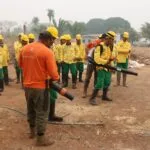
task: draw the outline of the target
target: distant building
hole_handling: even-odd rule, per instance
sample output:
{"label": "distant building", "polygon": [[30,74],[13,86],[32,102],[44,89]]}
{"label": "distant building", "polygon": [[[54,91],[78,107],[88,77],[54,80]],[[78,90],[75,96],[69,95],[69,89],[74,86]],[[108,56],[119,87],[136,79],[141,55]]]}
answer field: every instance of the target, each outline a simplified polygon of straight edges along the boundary
{"label": "distant building", "polygon": [[99,34],[87,34],[89,35],[84,35],[82,36],[85,44],[89,42],[98,38]]}

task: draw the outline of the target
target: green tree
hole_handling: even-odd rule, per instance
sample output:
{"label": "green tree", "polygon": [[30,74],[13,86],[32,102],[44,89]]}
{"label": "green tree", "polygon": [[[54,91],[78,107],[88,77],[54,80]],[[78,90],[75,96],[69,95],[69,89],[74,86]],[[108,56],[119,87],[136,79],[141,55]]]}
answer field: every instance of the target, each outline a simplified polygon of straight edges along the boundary
{"label": "green tree", "polygon": [[117,32],[121,32],[119,33],[126,31],[128,31],[131,27],[130,23],[126,20],[122,19],[124,18],[116,17],[110,17],[112,18],[108,18],[108,19],[104,21],[104,27],[103,25],[104,32],[106,32],[110,30]]}
{"label": "green tree", "polygon": [[90,20],[89,21],[86,25],[87,32],[85,33],[90,34],[97,34],[106,32],[110,30],[121,33],[130,29],[131,27],[130,23],[126,20],[122,19],[124,18],[116,17],[113,17],[109,18],[105,20],[99,18],[95,18]]}
{"label": "green tree", "polygon": [[31,26],[30,32],[31,31],[32,33],[39,34],[41,32],[45,31],[47,27],[47,25],[43,24],[38,24],[36,27],[35,25]]}
{"label": "green tree", "polygon": [[69,30],[73,37],[75,37],[77,33],[78,34],[84,34],[86,30],[86,26],[85,23],[81,22],[75,22],[72,24],[69,23],[68,26]]}
{"label": "green tree", "polygon": [[38,17],[33,17],[32,22],[32,24],[37,25],[38,25],[40,20],[39,19]]}
{"label": "green tree", "polygon": [[60,18],[58,22],[58,24],[55,19],[53,19],[53,23],[56,28],[57,26],[57,28],[59,31],[59,35],[61,35],[67,31],[68,26],[68,22]]}
{"label": "green tree", "polygon": [[105,32],[104,31],[104,26],[103,28],[104,24],[104,20],[99,18],[96,18],[89,20],[87,24],[86,25],[86,33],[89,34],[97,34]]}
{"label": "green tree", "polygon": [[148,40],[150,40],[150,23],[146,22],[143,26],[142,24],[141,30],[142,36]]}
{"label": "green tree", "polygon": [[54,14],[55,14],[53,9],[47,9],[47,15],[49,19],[50,24],[52,25],[52,22],[54,18]]}
{"label": "green tree", "polygon": [[140,36],[136,30],[132,28],[131,27],[128,31],[130,34],[130,39],[133,44],[134,41],[138,41],[140,37]]}
{"label": "green tree", "polygon": [[38,34],[43,31],[47,28],[47,24],[42,23],[38,22],[40,21],[38,17],[33,17],[32,21],[28,28],[29,28],[29,31],[35,34]]}

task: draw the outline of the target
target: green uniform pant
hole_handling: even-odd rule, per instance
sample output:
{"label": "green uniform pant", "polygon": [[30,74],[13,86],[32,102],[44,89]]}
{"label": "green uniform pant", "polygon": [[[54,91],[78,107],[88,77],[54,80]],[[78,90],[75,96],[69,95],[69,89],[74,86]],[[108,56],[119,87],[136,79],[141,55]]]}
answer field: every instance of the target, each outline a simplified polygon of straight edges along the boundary
{"label": "green uniform pant", "polygon": [[4,80],[5,84],[8,84],[9,83],[8,70],[8,66],[4,66],[3,68]]}
{"label": "green uniform pant", "polygon": [[15,68],[16,72],[17,80],[20,80],[21,76],[21,69],[18,64],[16,60],[15,64]]}
{"label": "green uniform pant", "polygon": [[8,67],[6,66],[3,67],[3,72],[4,74],[8,74]]}
{"label": "green uniform pant", "polygon": [[50,88],[49,94],[50,92],[50,104],[52,104],[56,102],[58,95],[57,97],[57,92],[55,90],[51,89]]}
{"label": "green uniform pant", "polygon": [[27,114],[28,120],[30,127],[36,127],[38,135],[39,134],[44,134],[46,129],[46,124],[48,116],[49,100],[48,93],[49,95],[48,91],[47,91],[43,89],[26,88],[25,89],[25,94],[27,105]]}
{"label": "green uniform pant", "polygon": [[103,69],[104,70],[97,70],[97,77],[95,87],[95,89],[101,89],[108,88],[110,86],[111,82],[111,72],[107,71]]}
{"label": "green uniform pant", "polygon": [[128,69],[128,58],[125,63],[117,63],[117,67],[124,69]]}
{"label": "green uniform pant", "polygon": [[0,79],[3,79],[4,77],[3,73],[3,69],[1,67],[0,70]]}
{"label": "green uniform pant", "polygon": [[84,63],[82,62],[77,62],[76,64],[77,72],[78,70],[81,74],[84,70]]}
{"label": "green uniform pant", "polygon": [[17,65],[19,64],[15,64],[16,74],[19,73],[21,73],[21,68]]}
{"label": "green uniform pant", "polygon": [[66,75],[68,75],[70,69],[72,76],[76,76],[76,72],[77,72],[76,68],[76,64],[75,63],[71,64],[63,63],[62,68],[62,73]]}
{"label": "green uniform pant", "polygon": [[0,91],[1,93],[4,89],[4,85],[3,78],[4,78],[3,74],[3,70],[4,69],[0,68]]}
{"label": "green uniform pant", "polygon": [[57,63],[58,73],[60,74],[62,66],[62,64],[61,63]]}

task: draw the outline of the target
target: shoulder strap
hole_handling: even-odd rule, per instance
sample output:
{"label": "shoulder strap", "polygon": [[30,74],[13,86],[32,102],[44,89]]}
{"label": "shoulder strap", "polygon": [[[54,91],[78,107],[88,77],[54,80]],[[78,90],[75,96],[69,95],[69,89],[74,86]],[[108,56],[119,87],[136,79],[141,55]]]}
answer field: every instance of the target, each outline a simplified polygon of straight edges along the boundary
{"label": "shoulder strap", "polygon": [[94,47],[92,53],[91,57],[94,59],[94,53],[95,49]]}
{"label": "shoulder strap", "polygon": [[99,47],[100,45],[100,56],[101,56],[104,50],[103,45],[100,44]]}

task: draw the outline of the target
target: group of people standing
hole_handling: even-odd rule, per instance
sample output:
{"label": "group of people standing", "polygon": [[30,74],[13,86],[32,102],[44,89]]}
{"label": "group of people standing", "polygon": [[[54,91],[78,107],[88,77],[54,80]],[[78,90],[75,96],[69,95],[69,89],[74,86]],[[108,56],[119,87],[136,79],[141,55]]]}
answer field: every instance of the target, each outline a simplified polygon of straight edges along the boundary
{"label": "group of people standing", "polygon": [[[96,98],[99,90],[103,90],[102,100],[109,101],[113,101],[108,96],[108,90],[111,83],[111,79],[112,71],[103,67],[99,67],[98,64],[109,65],[120,67],[126,69],[128,68],[128,59],[130,55],[131,49],[131,45],[128,40],[129,38],[129,33],[124,31],[122,39],[119,43],[115,43],[116,32],[111,31],[107,31],[109,32],[100,35],[97,40],[91,42],[86,45],[82,42],[82,36],[79,34],[76,35],[74,43],[70,34],[65,34],[60,37],[58,42],[58,30],[54,27],[48,27],[46,31],[40,33],[37,41],[35,41],[35,35],[33,34],[26,35],[22,33],[18,35],[18,40],[14,43],[15,55],[15,66],[17,79],[16,83],[22,83],[23,90],[24,88],[27,105],[27,115],[29,124],[30,132],[30,138],[37,138],[36,144],[39,146],[51,145],[54,141],[49,141],[45,136],[46,125],[47,117],[49,121],[63,121],[63,118],[55,115],[55,107],[57,96],[57,92],[50,88],[50,82],[57,82],[61,83],[63,87],[68,87],[68,83],[70,76],[69,71],[72,76],[72,89],[77,89],[77,79],[84,84],[83,93],[83,98],[87,98],[87,91],[92,74],[94,74],[94,88],[91,96],[88,102],[92,105],[97,105]],[[4,84],[9,85],[8,69],[9,55],[8,48],[4,43],[4,39],[2,35],[0,35],[0,94],[4,88]],[[118,71],[117,76],[117,86],[120,86],[121,75]],[[85,73],[85,80],[83,80],[84,65],[87,61],[86,75]],[[126,76],[127,75],[123,74],[123,86],[127,87],[126,82]],[[95,63],[93,64],[88,61],[89,56]]]}
{"label": "group of people standing", "polygon": [[[128,69],[128,60],[130,55],[131,49],[131,45],[128,40],[129,38],[129,34],[128,32],[124,32],[122,36],[122,40],[117,43],[115,43],[116,32],[110,31],[108,32],[103,34],[99,36],[99,39],[88,44],[87,47],[89,49],[88,53],[88,57],[92,58],[93,60],[97,65],[93,64],[90,62],[88,62],[86,76],[84,84],[83,98],[87,98],[87,91],[90,80],[93,72],[94,72],[94,89],[89,101],[91,105],[97,105],[96,98],[97,95],[99,90],[103,90],[102,99],[102,100],[107,101],[111,101],[113,100],[108,97],[108,93],[109,87],[111,83],[111,79],[112,73],[113,71],[103,67],[99,67],[98,64],[114,66],[119,67],[124,69]],[[117,81],[116,86],[120,86],[121,74],[120,72],[117,72]],[[126,81],[126,74],[123,74],[123,86],[127,88]]]}

